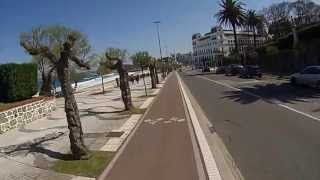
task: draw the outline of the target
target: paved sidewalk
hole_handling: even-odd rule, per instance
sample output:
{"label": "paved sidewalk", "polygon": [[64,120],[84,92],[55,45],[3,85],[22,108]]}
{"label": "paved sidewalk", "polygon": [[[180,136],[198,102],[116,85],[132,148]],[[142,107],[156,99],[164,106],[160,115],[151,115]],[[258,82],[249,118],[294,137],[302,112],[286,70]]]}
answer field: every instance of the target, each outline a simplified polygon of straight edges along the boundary
{"label": "paved sidewalk", "polygon": [[[57,109],[48,116],[21,127],[0,135],[0,167],[0,180],[69,180],[75,178],[72,176],[55,173],[49,170],[53,163],[57,160],[65,158],[70,152],[67,124],[64,109],[64,98],[57,98]],[[88,88],[75,95],[77,100],[84,132],[84,139],[86,144],[90,150],[99,150],[109,141],[110,137],[105,137],[108,133],[121,127],[130,119],[130,115],[126,114],[121,114],[124,108],[122,102],[119,88],[115,88],[115,82],[105,84],[106,94],[101,94],[101,85]],[[132,92],[132,99],[135,107],[141,107],[148,98],[144,97],[144,86],[142,80],[138,83],[130,84]],[[160,89],[150,89],[150,78],[146,78],[149,94],[155,93]]]}
{"label": "paved sidewalk", "polygon": [[198,175],[194,155],[193,148],[185,113],[183,102],[176,75],[172,74],[163,88],[158,97],[145,117],[135,133],[105,178],[107,180],[194,180],[198,179]]}

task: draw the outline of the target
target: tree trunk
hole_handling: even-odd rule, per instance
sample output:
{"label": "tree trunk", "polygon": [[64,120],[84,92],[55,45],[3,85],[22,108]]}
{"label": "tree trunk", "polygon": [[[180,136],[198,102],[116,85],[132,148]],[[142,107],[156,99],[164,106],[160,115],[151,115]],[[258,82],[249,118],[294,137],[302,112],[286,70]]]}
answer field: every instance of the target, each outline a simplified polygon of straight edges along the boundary
{"label": "tree trunk", "polygon": [[104,94],[105,93],[104,84],[104,77],[105,76],[101,75],[102,83],[102,93]]}
{"label": "tree trunk", "polygon": [[125,110],[131,110],[133,107],[131,96],[131,93],[128,78],[128,72],[125,71],[122,66],[122,64],[121,62],[118,66],[118,71],[120,79],[120,87],[122,99],[125,107]]}
{"label": "tree trunk", "polygon": [[52,87],[52,73],[50,72],[46,74],[43,70],[42,75],[42,84],[39,95],[44,96],[52,96],[52,91],[51,93]]}
{"label": "tree trunk", "polygon": [[159,80],[157,67],[155,65],[155,73],[156,83],[159,84]]}
{"label": "tree trunk", "polygon": [[162,74],[162,79],[165,79],[166,77],[165,68],[163,67],[161,68]]}
{"label": "tree trunk", "polygon": [[69,66],[68,61],[68,57],[66,52],[62,52],[64,53],[61,53],[61,58],[59,61],[57,68],[57,72],[58,76],[61,86],[62,92],[64,96],[65,102],[65,110],[68,124],[69,132],[70,143],[71,149],[73,156],[74,159],[79,160],[84,159],[88,159],[88,150],[84,144],[83,135],[82,125],[80,119],[78,107],[73,93],[73,89],[71,85],[70,78]]}
{"label": "tree trunk", "polygon": [[142,66],[141,68],[142,73],[143,77],[143,80],[145,92],[145,95],[148,96],[147,91],[147,89],[145,81],[144,70]]}
{"label": "tree trunk", "polygon": [[235,52],[238,53],[239,53],[238,41],[237,37],[236,28],[235,24],[232,24],[234,36],[235,42]]}
{"label": "tree trunk", "polygon": [[153,89],[157,88],[156,85],[157,84],[156,81],[156,76],[155,69],[153,65],[150,65],[149,68],[151,80],[152,88]]}

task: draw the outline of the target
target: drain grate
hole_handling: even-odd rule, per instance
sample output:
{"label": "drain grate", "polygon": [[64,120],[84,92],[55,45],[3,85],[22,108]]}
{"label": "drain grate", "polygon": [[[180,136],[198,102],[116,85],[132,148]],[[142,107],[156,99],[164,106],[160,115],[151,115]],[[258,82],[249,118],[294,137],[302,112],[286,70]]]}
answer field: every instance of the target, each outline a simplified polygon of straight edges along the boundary
{"label": "drain grate", "polygon": [[95,138],[104,137],[109,134],[107,133],[109,132],[104,132],[106,133],[88,133],[84,134],[84,137],[87,138]]}
{"label": "drain grate", "polygon": [[106,137],[121,137],[124,132],[122,131],[118,132],[109,132]]}

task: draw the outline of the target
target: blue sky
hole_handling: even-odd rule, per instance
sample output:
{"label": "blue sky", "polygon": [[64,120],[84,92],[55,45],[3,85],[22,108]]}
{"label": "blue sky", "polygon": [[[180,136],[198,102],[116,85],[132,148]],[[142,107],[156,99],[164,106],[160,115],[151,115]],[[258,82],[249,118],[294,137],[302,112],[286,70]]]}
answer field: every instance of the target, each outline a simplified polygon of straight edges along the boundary
{"label": "blue sky", "polygon": [[[152,22],[159,19],[162,23],[160,29],[164,54],[174,52],[186,52],[191,50],[191,35],[198,32],[205,33],[216,23],[214,16],[218,8],[218,0],[50,0],[0,0],[0,63],[11,62],[20,62],[29,60],[30,58],[19,45],[19,33],[26,31],[30,31],[32,27],[42,25],[50,25],[61,24],[84,32],[88,37],[96,52],[101,52],[108,47],[116,47],[128,49],[130,53],[141,50],[146,50],[155,56],[159,56],[159,52],[157,44],[155,25]],[[244,0],[248,8],[255,9],[260,9],[274,2],[278,2],[280,0]]]}

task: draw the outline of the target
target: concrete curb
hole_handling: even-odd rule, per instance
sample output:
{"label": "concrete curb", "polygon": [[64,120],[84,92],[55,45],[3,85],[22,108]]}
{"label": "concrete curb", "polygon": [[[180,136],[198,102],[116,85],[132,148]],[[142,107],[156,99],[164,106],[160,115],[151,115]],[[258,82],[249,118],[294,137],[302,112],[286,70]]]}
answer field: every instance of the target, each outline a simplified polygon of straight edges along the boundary
{"label": "concrete curb", "polygon": [[208,143],[204,134],[203,130],[202,130],[197,117],[190,100],[186,92],[182,83],[182,81],[178,73],[177,74],[178,80],[180,85],[184,100],[185,100],[189,113],[190,118],[194,129],[195,133],[200,149],[201,155],[202,153],[203,160],[209,180],[222,180],[221,176],[219,171],[215,160],[211,151]]}

